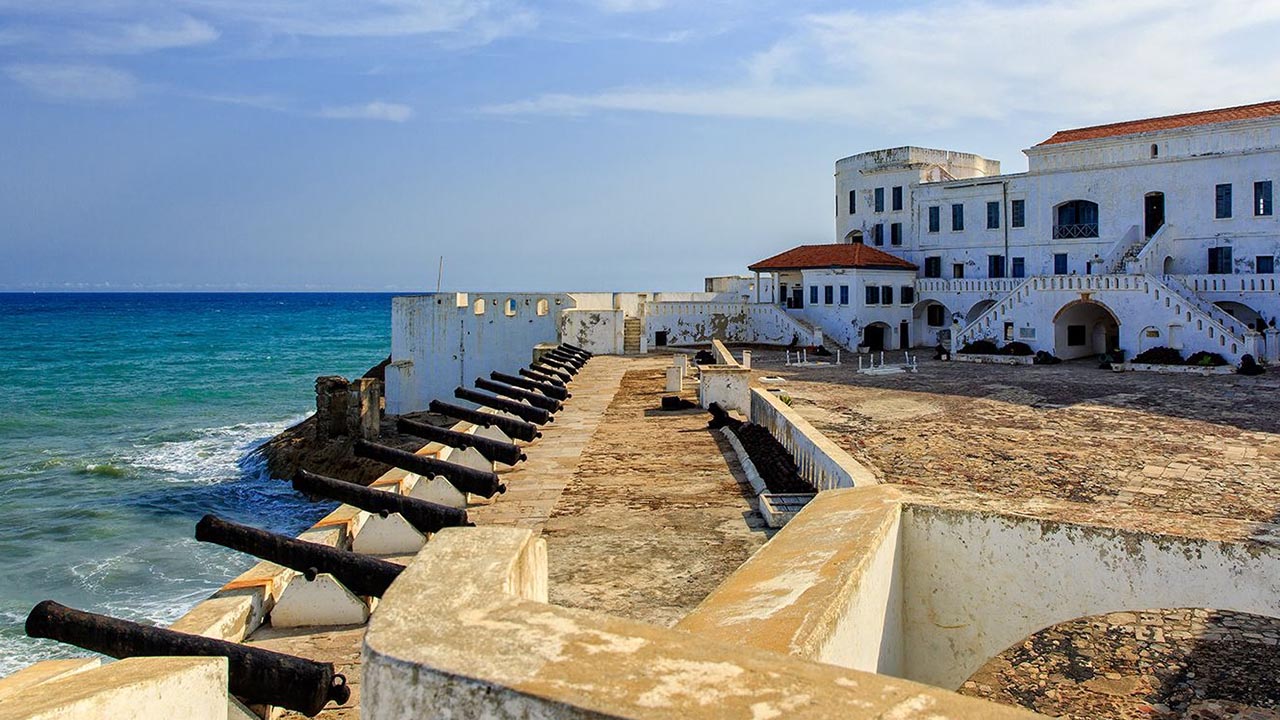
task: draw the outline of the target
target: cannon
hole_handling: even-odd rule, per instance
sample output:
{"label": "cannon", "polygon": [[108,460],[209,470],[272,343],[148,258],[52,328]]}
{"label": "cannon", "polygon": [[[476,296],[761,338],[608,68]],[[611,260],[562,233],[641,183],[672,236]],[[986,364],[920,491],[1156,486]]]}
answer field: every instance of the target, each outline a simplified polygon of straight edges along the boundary
{"label": "cannon", "polygon": [[550,373],[546,373],[536,369],[520,368],[518,371],[519,375],[536,381],[544,383],[563,389],[566,385],[565,381],[556,375]]}
{"label": "cannon", "polygon": [[545,382],[541,382],[527,377],[510,375],[494,371],[490,373],[490,378],[496,381],[503,382],[509,385],[539,392],[551,398],[562,401],[568,400],[572,396],[563,388]]}
{"label": "cannon", "polygon": [[575,368],[579,369],[586,364],[587,360],[583,357],[564,350],[557,349],[544,354],[547,356],[564,362]]}
{"label": "cannon", "polygon": [[456,431],[400,417],[397,422],[397,430],[402,433],[415,436],[461,450],[474,448],[488,460],[514,465],[528,458],[516,445],[486,437]]}
{"label": "cannon", "polygon": [[561,343],[560,346],[571,351],[576,352],[588,358],[592,358],[594,354],[581,348],[568,343]]}
{"label": "cannon", "polygon": [[544,366],[554,368],[566,373],[571,377],[578,373],[578,369],[572,365],[564,361],[548,355],[543,355],[538,362]]}
{"label": "cannon", "polygon": [[445,527],[469,526],[466,510],[449,507],[395,493],[372,489],[353,483],[320,475],[304,470],[299,470],[292,480],[292,486],[296,491],[310,495],[329,498],[384,517],[394,513],[399,515],[422,534],[437,532]]}
{"label": "cannon", "polygon": [[571,382],[573,376],[565,370],[557,366],[548,363],[544,360],[540,360],[530,365],[533,370],[557,378],[563,383]]}
{"label": "cannon", "polygon": [[518,402],[497,397],[459,386],[453,393],[456,398],[466,400],[488,408],[513,415],[526,421],[541,425],[552,421],[551,415],[548,411]]}
{"label": "cannon", "polygon": [[270,532],[228,521],[208,513],[196,525],[195,540],[223,546],[296,570],[312,581],[319,573],[327,573],[333,576],[352,592],[358,595],[380,597],[403,570],[403,566],[363,555]]}
{"label": "cannon", "polygon": [[506,491],[506,486],[499,482],[498,476],[494,473],[420,455],[360,439],[355,445],[353,451],[356,456],[375,460],[419,475],[425,478],[441,476],[462,493],[469,493],[488,498]]}
{"label": "cannon", "polygon": [[335,673],[333,665],[231,642],[154,627],[70,608],[51,600],[46,600],[33,607],[26,620],[25,631],[29,637],[53,640],[119,659],[143,656],[183,656],[226,657],[228,662],[228,691],[249,703],[272,705],[297,711],[309,717],[317,715],[330,700],[340,706],[350,700],[350,690],[343,675]]}
{"label": "cannon", "polygon": [[514,418],[507,417],[470,409],[433,399],[429,405],[429,411],[460,420],[470,422],[485,428],[495,427],[511,438],[530,442],[541,436],[541,432],[533,424]]}
{"label": "cannon", "polygon": [[475,384],[477,389],[487,391],[516,400],[523,400],[536,407],[551,413],[557,412],[561,407],[561,403],[557,400],[549,398],[542,394],[520,388],[514,387],[504,383],[496,382],[482,378],[477,378]]}

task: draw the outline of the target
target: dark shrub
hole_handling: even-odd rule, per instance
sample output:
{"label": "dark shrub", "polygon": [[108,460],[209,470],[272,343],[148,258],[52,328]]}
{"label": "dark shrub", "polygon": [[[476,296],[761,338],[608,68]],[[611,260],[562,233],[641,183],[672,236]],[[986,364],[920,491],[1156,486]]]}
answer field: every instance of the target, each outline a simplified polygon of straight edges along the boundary
{"label": "dark shrub", "polygon": [[1012,356],[1029,356],[1035,353],[1026,343],[1015,341],[1007,344],[999,351],[1001,355]]}
{"label": "dark shrub", "polygon": [[1179,365],[1184,363],[1180,351],[1163,346],[1149,349],[1143,352],[1134,357],[1132,361],[1135,363],[1146,364]]}
{"label": "dark shrub", "polygon": [[999,348],[995,343],[989,340],[978,340],[965,344],[959,351],[959,353],[966,354],[989,354],[993,355],[999,353]]}
{"label": "dark shrub", "polygon": [[1227,361],[1220,354],[1202,351],[1193,354],[1185,360],[1185,364],[1189,365],[1205,367],[1217,367],[1227,365]]}
{"label": "dark shrub", "polygon": [[1245,354],[1242,358],[1238,373],[1242,375],[1253,376],[1263,374],[1265,371],[1263,367],[1259,365],[1251,354]]}
{"label": "dark shrub", "polygon": [[1061,363],[1061,359],[1060,359],[1048,352],[1043,350],[1035,353],[1034,364],[1041,365],[1051,365]]}

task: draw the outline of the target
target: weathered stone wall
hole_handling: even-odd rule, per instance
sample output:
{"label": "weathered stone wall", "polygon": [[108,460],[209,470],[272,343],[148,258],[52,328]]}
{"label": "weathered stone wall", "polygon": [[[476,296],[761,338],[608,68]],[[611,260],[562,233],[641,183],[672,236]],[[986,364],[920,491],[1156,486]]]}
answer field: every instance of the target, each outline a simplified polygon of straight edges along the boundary
{"label": "weathered stone wall", "polygon": [[774,305],[715,302],[647,303],[645,311],[645,329],[650,348],[656,346],[657,333],[666,332],[666,345],[679,346],[707,344],[715,338],[725,342],[778,345],[789,345],[794,341],[803,346],[820,345],[821,335],[793,320],[780,308]]}

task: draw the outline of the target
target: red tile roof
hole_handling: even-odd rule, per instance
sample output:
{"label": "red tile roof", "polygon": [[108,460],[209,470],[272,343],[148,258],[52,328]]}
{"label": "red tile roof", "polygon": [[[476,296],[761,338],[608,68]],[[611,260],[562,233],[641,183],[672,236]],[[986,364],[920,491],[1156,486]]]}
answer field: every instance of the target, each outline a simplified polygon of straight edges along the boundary
{"label": "red tile roof", "polygon": [[1186,127],[1267,117],[1280,115],[1280,101],[1270,101],[1256,104],[1188,113],[1088,127],[1059,131],[1043,142],[1040,146]]}
{"label": "red tile roof", "polygon": [[851,268],[917,270],[917,266],[903,259],[861,243],[841,244],[802,245],[749,266],[750,270],[760,272],[825,268]]}

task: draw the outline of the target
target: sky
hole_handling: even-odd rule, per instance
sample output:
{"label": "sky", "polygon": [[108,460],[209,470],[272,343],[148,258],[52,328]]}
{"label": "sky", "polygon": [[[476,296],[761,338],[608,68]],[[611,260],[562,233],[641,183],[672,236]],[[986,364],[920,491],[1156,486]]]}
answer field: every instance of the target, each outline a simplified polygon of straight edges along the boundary
{"label": "sky", "polygon": [[745,273],[748,264],[796,245],[834,240],[833,162],[857,152],[909,144],[978,153],[1002,162],[1005,173],[1026,170],[1022,151],[1059,129],[1280,98],[1280,1],[1135,0],[831,2],[795,0],[0,0],[0,290],[435,290],[698,290],[707,275]]}

